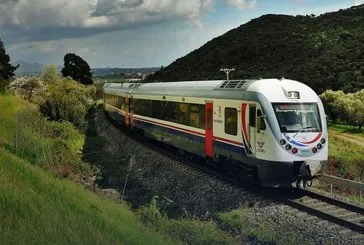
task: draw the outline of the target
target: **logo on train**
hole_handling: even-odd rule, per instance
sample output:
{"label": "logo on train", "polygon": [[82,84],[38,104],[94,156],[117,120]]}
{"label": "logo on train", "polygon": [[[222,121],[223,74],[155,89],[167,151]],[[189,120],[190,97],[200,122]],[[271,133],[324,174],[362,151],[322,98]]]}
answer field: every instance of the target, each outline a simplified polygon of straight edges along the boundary
{"label": "logo on train", "polygon": [[260,141],[256,142],[258,143],[259,148],[263,148],[263,147],[265,143],[266,142]]}

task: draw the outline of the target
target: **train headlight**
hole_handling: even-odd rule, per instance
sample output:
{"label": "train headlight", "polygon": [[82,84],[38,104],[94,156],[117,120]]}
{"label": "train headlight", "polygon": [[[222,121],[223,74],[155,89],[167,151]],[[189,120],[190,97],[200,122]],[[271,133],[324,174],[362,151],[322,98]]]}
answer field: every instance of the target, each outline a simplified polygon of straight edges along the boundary
{"label": "train headlight", "polygon": [[288,98],[291,99],[299,99],[300,97],[300,96],[299,92],[295,91],[289,91],[288,94]]}
{"label": "train headlight", "polygon": [[317,152],[317,148],[315,146],[312,150],[313,153],[316,153]]}
{"label": "train headlight", "polygon": [[291,145],[287,144],[289,145],[286,145],[285,149],[286,147],[286,150],[291,150],[292,146],[291,148]]}
{"label": "train headlight", "polygon": [[322,148],[322,144],[318,143],[320,144],[317,144],[317,148],[320,149]]}
{"label": "train headlight", "polygon": [[299,151],[295,148],[293,148],[292,151],[293,154],[295,154]]}
{"label": "train headlight", "polygon": [[282,139],[281,138],[280,143],[281,145],[285,145],[286,144],[286,140]]}
{"label": "train headlight", "polygon": [[322,144],[325,144],[326,142],[325,138],[322,138],[321,141]]}

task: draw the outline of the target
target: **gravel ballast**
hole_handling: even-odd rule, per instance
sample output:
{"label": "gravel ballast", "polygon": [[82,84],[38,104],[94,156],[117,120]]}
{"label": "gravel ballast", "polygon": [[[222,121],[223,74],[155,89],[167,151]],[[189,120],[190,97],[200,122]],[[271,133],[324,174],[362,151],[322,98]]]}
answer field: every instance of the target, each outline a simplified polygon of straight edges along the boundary
{"label": "gravel ballast", "polygon": [[[151,149],[130,137],[107,119],[101,107],[98,107],[93,116],[95,131],[103,140],[102,144],[95,146],[91,144],[88,148],[86,139],[85,158],[89,163],[98,165],[108,163],[123,165],[121,171],[109,171],[110,174],[116,174],[112,178],[117,179],[118,172],[124,172],[122,177],[125,178],[125,171],[129,170],[130,185],[127,183],[123,198],[135,207],[135,200],[145,200],[145,196],[157,194],[165,196],[178,207],[190,216],[196,216],[202,219],[214,219],[215,214],[245,206],[245,214],[253,225],[263,224],[271,229],[283,227],[287,235],[292,234],[302,240],[302,244],[364,244],[364,236],[339,226],[263,197],[249,191],[245,191],[215,177],[183,164]],[[122,192],[124,182],[117,183],[113,186],[107,186],[102,188],[115,188]],[[128,165],[130,156],[134,156],[132,167]]]}

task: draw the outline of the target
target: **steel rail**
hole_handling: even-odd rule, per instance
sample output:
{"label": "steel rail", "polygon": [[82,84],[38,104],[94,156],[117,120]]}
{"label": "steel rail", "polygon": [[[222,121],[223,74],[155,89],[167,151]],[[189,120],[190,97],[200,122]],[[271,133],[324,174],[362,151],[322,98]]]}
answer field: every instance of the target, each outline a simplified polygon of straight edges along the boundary
{"label": "steel rail", "polygon": [[[185,166],[188,166],[200,172],[211,174],[221,180],[238,187],[245,191],[249,191],[253,194],[259,194],[264,197],[283,203],[289,206],[320,218],[334,223],[362,234],[364,234],[364,224],[357,223],[334,215],[309,205],[304,204],[301,199],[305,197],[309,197],[313,199],[318,200],[345,210],[348,212],[355,213],[362,216],[364,222],[364,208],[320,194],[304,189],[294,189],[279,193],[276,191],[269,188],[264,188],[244,186],[237,180],[229,176],[222,174],[210,167],[199,164],[189,160],[184,157],[171,152],[165,149],[157,142],[157,145],[146,141],[141,137],[128,130],[123,130],[119,127],[117,127],[133,139],[157,152],[162,154],[171,159],[184,163]],[[112,124],[121,126],[117,124],[112,120],[109,120]]]}

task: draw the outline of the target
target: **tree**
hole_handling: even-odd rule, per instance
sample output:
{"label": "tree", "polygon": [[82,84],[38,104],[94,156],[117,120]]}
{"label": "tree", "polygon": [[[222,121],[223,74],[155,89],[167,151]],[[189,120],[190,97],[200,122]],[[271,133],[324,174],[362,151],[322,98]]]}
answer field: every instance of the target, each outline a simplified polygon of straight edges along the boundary
{"label": "tree", "polygon": [[42,79],[46,84],[50,84],[58,82],[62,77],[61,77],[57,67],[56,65],[50,64],[52,65],[47,65],[43,67],[42,74]]}
{"label": "tree", "polygon": [[75,54],[71,53],[67,53],[64,57],[64,67],[61,71],[64,77],[68,77],[69,76],[73,78],[74,80],[86,85],[89,84],[93,84],[93,81],[90,67],[86,61],[79,56]]}
{"label": "tree", "polygon": [[3,42],[2,42],[0,38],[0,80],[7,80],[12,77],[14,76],[14,72],[18,67],[20,65],[16,66],[12,66],[10,63],[10,58],[8,54],[6,53]]}
{"label": "tree", "polygon": [[25,76],[21,77],[18,77],[12,81],[9,85],[10,89],[18,96],[24,99],[34,103],[39,104],[43,103],[43,96],[45,95],[47,88],[48,87],[44,85],[44,83],[41,79],[37,77],[32,77]]}

